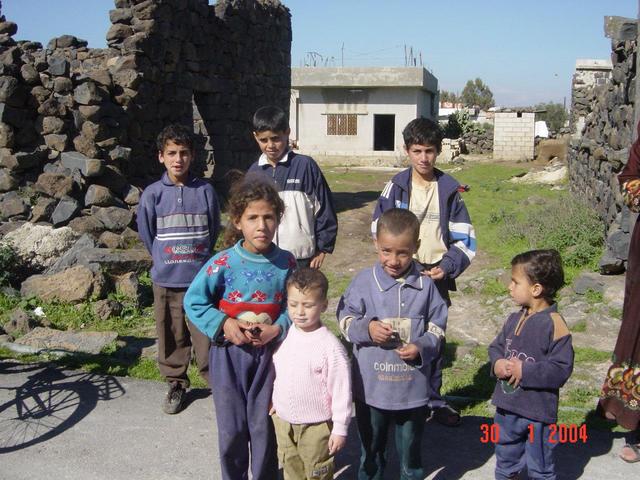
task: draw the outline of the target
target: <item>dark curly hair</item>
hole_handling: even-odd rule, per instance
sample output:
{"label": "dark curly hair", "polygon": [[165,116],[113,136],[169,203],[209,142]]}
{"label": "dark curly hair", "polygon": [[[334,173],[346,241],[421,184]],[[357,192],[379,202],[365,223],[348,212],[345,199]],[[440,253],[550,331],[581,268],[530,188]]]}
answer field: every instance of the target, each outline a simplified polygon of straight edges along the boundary
{"label": "dark curly hair", "polygon": [[404,144],[408,150],[413,145],[431,145],[435,147],[438,153],[440,153],[442,149],[442,141],[444,137],[444,132],[438,123],[430,119],[420,117],[409,122],[402,132]]}
{"label": "dark curly hair", "polygon": [[320,298],[326,301],[328,290],[328,281],[325,275],[318,269],[306,268],[301,268],[294,271],[292,275],[288,279],[286,283],[287,290],[292,286],[305,293],[308,290],[314,290],[320,293]]}
{"label": "dark curly hair", "polygon": [[229,222],[225,230],[223,241],[224,248],[229,248],[242,238],[242,232],[235,227],[233,223],[239,220],[250,202],[263,200],[272,205],[275,211],[279,223],[284,213],[285,206],[277,191],[274,186],[263,178],[253,174],[248,174],[238,179],[232,186],[230,190],[230,196],[227,207],[227,211],[229,215]]}
{"label": "dark curly hair", "polygon": [[185,146],[193,152],[194,148],[193,130],[181,124],[170,124],[163,129],[156,138],[156,145],[159,152],[163,152],[168,142],[171,141],[175,144]]}
{"label": "dark curly hair", "polygon": [[518,254],[511,260],[511,266],[522,265],[526,276],[532,284],[539,283],[543,289],[542,297],[550,303],[553,302],[556,294],[564,285],[564,275],[561,256],[555,249],[548,249],[544,250],[533,250]]}

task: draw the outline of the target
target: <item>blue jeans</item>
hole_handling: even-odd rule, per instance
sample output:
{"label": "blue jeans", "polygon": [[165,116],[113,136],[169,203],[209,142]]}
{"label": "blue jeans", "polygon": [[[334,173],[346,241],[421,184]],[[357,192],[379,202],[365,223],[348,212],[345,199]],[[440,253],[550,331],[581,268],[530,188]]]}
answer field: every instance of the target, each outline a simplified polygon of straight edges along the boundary
{"label": "blue jeans", "polygon": [[[499,480],[505,480],[521,471],[526,464],[529,478],[536,479],[555,480],[556,478],[553,454],[554,443],[549,442],[549,424],[531,420],[498,408],[495,417],[494,421],[499,427],[499,440],[495,446],[496,461],[495,478]],[[530,434],[529,425],[533,425],[533,442],[530,442]]]}

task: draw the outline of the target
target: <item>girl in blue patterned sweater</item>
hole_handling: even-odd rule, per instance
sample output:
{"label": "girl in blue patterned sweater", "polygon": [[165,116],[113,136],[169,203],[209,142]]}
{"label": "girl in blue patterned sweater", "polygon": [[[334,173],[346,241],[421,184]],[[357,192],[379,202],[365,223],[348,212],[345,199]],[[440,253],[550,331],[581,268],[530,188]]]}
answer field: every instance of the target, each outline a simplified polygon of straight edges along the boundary
{"label": "girl in blue patterned sweater", "polygon": [[271,361],[273,346],[286,333],[289,324],[285,308],[285,283],[289,274],[295,267],[296,261],[292,254],[277,247],[272,241],[284,210],[284,205],[273,186],[254,178],[245,178],[232,190],[228,208],[230,219],[225,235],[225,243],[231,247],[218,253],[205,264],[191,284],[184,298],[185,311],[192,322],[213,341],[209,354],[210,366],[210,380],[216,413],[221,468],[224,479],[246,479],[248,475],[250,449],[252,478],[257,480],[277,478],[278,469],[274,431],[268,415],[274,379]]}

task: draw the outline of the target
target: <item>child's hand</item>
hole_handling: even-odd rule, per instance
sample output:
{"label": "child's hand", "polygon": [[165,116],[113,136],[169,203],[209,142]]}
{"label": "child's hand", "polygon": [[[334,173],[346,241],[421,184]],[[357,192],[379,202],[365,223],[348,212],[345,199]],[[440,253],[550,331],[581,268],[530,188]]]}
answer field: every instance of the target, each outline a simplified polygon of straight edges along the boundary
{"label": "child's hand", "polygon": [[419,350],[416,345],[412,343],[408,343],[397,349],[396,350],[402,360],[407,361],[412,361],[416,359],[419,355]]}
{"label": "child's hand", "polygon": [[391,325],[386,324],[378,320],[371,320],[368,326],[369,334],[374,343],[381,345],[387,342],[392,337],[393,331]]}
{"label": "child's hand", "polygon": [[[256,324],[252,324],[252,329],[257,333],[252,333],[247,330],[246,332],[249,336],[251,344],[258,347],[263,346],[271,341],[275,338],[280,335],[281,329],[278,325]],[[256,332],[259,330],[259,333]]]}
{"label": "child's hand", "polygon": [[252,342],[245,334],[244,329],[247,328],[247,324],[236,319],[232,317],[227,317],[223,324],[223,331],[226,339],[235,345],[239,346],[245,344]]}
{"label": "child's hand", "polygon": [[324,258],[325,258],[326,254],[325,252],[320,252],[314,256],[310,261],[310,268],[317,269],[318,269],[322,266]]}
{"label": "child's hand", "polygon": [[511,376],[509,382],[513,387],[517,387],[520,383],[522,379],[522,361],[514,357],[509,363],[511,363]]}
{"label": "child's hand", "polygon": [[331,434],[328,443],[328,447],[330,455],[334,455],[336,453],[344,447],[346,443],[346,437],[339,435]]}
{"label": "child's hand", "polygon": [[512,363],[505,359],[500,359],[495,362],[494,367],[494,372],[497,377],[501,379],[505,379],[511,376],[512,372]]}
{"label": "child's hand", "polygon": [[444,270],[438,266],[432,268],[427,270],[423,270],[422,274],[427,276],[431,278],[433,281],[440,280],[444,278],[445,274]]}

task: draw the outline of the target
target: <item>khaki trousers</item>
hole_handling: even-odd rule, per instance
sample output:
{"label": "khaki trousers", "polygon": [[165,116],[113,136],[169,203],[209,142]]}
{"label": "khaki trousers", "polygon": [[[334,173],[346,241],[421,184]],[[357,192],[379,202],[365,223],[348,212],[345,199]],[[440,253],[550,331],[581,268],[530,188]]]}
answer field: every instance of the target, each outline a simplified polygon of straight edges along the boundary
{"label": "khaki trousers", "polygon": [[283,467],[285,480],[328,480],[333,479],[334,467],[333,457],[329,455],[328,444],[332,426],[330,421],[314,424],[291,424],[276,415],[272,415],[276,435],[278,451],[278,458]]}
{"label": "khaki trousers", "polygon": [[156,323],[156,331],[158,339],[158,361],[160,373],[169,382],[180,382],[184,388],[190,387],[187,372],[191,357],[192,346],[193,348],[200,375],[209,383],[208,372],[210,339],[196,328],[186,317],[183,306],[183,300],[187,288],[172,288],[164,287],[154,284],[153,288],[154,300],[154,315]]}

